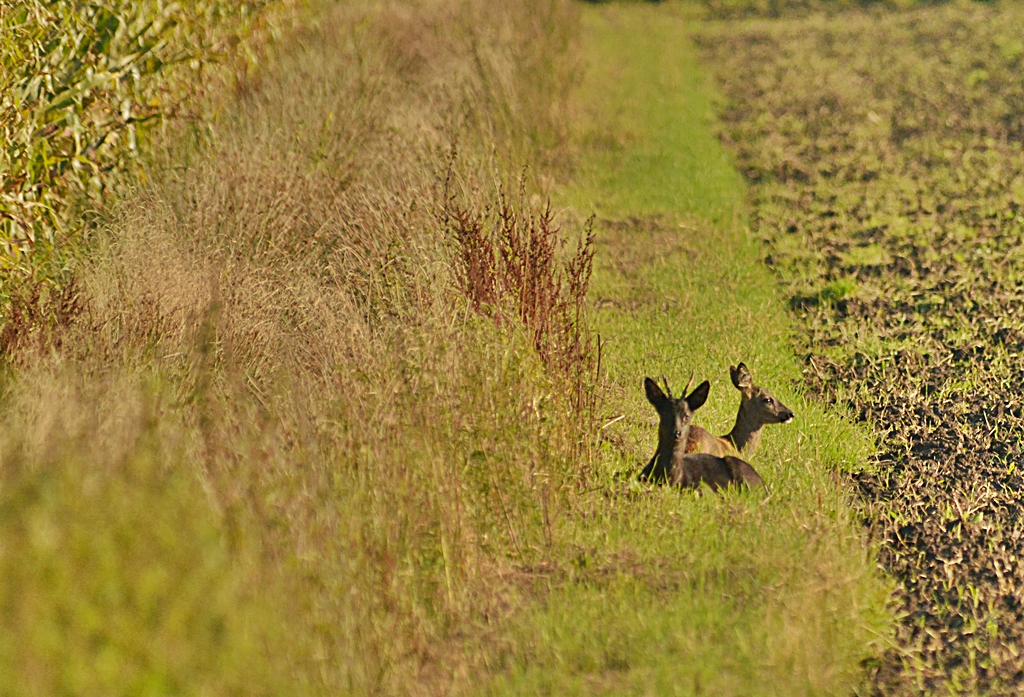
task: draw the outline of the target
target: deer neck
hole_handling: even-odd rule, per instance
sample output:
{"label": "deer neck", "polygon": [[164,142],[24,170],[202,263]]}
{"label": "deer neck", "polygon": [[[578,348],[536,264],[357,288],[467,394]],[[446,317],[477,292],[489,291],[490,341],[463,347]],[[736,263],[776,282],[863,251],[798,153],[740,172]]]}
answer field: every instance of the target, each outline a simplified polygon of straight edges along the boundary
{"label": "deer neck", "polygon": [[740,452],[750,455],[756,450],[760,437],[763,424],[749,413],[745,404],[741,404],[734,427],[730,433],[725,436],[736,448]]}

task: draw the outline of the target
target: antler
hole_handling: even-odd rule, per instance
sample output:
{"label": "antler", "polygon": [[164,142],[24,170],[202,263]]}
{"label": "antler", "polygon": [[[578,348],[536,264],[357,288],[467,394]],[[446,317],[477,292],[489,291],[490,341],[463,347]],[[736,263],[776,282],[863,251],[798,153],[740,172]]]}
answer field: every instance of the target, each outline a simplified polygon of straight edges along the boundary
{"label": "antler", "polygon": [[692,386],[693,380],[694,382],[695,371],[691,371],[691,374],[687,384],[683,391],[681,396],[684,397],[688,394]]}
{"label": "antler", "polygon": [[668,383],[667,378],[663,373],[661,378],[665,387],[666,395],[667,393],[668,398],[673,399],[672,395],[671,390]]}

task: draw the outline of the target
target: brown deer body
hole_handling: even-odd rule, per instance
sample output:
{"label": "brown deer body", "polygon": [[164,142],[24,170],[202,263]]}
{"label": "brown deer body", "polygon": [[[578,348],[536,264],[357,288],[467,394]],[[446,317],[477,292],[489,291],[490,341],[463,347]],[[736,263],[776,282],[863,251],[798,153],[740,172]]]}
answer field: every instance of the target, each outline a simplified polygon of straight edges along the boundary
{"label": "brown deer body", "polygon": [[750,464],[735,456],[720,457],[704,453],[690,453],[685,455],[672,467],[668,480],[670,484],[688,488],[699,488],[701,484],[706,484],[714,491],[731,486],[746,486],[752,489],[765,487],[763,481]]}
{"label": "brown deer body", "polygon": [[791,422],[795,414],[765,389],[754,385],[751,373],[744,363],[730,368],[732,382],[741,395],[741,401],[734,426],[731,432],[721,437],[715,436],[699,426],[691,426],[686,447],[686,453],[706,453],[722,457],[734,453],[741,453],[750,456],[757,449],[763,425],[779,423],[783,424]]}
{"label": "brown deer body", "polygon": [[705,453],[686,453],[693,412],[705,403],[711,385],[706,380],[689,394],[676,398],[665,394],[649,376],[644,382],[645,390],[648,399],[658,412],[660,418],[659,431],[659,442],[657,452],[639,476],[643,480],[668,483],[687,488],[699,488],[703,483],[716,491],[731,485],[757,488],[765,486],[760,477],[748,463],[734,456],[721,457]]}

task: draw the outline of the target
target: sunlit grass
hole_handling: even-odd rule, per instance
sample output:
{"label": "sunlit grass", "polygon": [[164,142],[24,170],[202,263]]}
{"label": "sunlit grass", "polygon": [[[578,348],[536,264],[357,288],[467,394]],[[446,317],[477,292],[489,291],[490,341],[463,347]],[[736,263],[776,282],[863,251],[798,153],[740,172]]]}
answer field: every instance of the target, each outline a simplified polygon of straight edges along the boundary
{"label": "sunlit grass", "polygon": [[585,153],[574,176],[574,186],[565,192],[565,200],[583,211],[592,208],[604,216],[644,215],[655,212],[699,216],[704,220],[729,226],[743,204],[743,184],[717,140],[707,136],[714,117],[709,96],[702,86],[702,73],[694,68],[694,51],[685,35],[686,21],[672,16],[673,9],[620,6],[611,8],[601,19],[589,14],[586,23],[590,45],[602,47],[588,52],[585,65],[589,74],[576,94],[582,107],[576,114],[576,136]]}
{"label": "sunlit grass", "polygon": [[[180,138],[96,232],[79,271],[84,312],[48,342],[14,342],[0,408],[0,692],[16,694],[531,694],[824,694],[848,692],[886,624],[884,592],[831,472],[861,460],[869,440],[798,395],[798,371],[772,281],[742,225],[742,183],[709,130],[710,104],[685,36],[688,26],[662,7],[601,8],[584,11],[587,72],[571,112],[561,100],[572,83],[579,6],[557,0],[516,4],[469,3],[349,5],[336,8],[253,81],[242,80],[204,139]],[[578,116],[571,139],[580,164],[572,185],[554,194],[570,236],[594,208],[602,218],[590,318],[604,338],[598,422],[571,409],[564,382],[547,367],[515,314],[466,299],[444,214],[454,201],[480,214],[502,204],[496,182],[515,182],[523,162],[560,140],[551,123],[559,113]],[[772,493],[711,496],[640,487],[630,479],[653,450],[653,411],[641,396],[641,378],[665,373],[678,390],[692,370],[714,382],[711,402],[697,416],[713,432],[727,431],[737,403],[725,370],[739,359],[797,412],[797,423],[768,431],[754,460]]]}
{"label": "sunlit grass", "polygon": [[[502,573],[542,557],[567,494],[585,464],[576,458],[588,424],[556,391],[561,382],[537,353],[559,321],[542,302],[516,308],[503,278],[494,306],[477,311],[464,296],[444,207],[457,205],[477,216],[501,203],[496,177],[514,187],[519,173],[493,156],[497,145],[525,153],[544,118],[528,119],[523,109],[555,108],[552,97],[525,92],[523,73],[553,59],[572,63],[559,33],[576,31],[571,3],[541,0],[528,6],[452,3],[426,8],[358,3],[332,7],[250,81],[218,94],[224,108],[200,139],[186,122],[116,207],[100,216],[76,273],[83,310],[47,339],[27,330],[13,335],[0,396],[0,693],[17,694],[402,694],[449,691],[501,648],[497,641],[465,641],[475,616],[508,612]],[[531,269],[522,298],[559,301],[558,263]],[[530,212],[529,193],[508,210],[519,220]],[[522,233],[505,236],[531,250]],[[534,22],[539,17],[560,17],[554,26]]]}
{"label": "sunlit grass", "polygon": [[[789,325],[772,278],[742,222],[744,187],[709,128],[709,96],[686,37],[687,23],[661,8],[615,6],[587,11],[584,49],[589,71],[579,93],[582,175],[561,195],[583,216],[594,210],[611,224],[602,225],[592,298],[596,325],[605,342],[606,400],[597,476],[603,489],[577,502],[564,528],[563,568],[571,582],[552,581],[542,604],[509,625],[515,648],[508,672],[486,690],[493,694],[675,694],[758,695],[847,694],[863,679],[860,662],[885,645],[887,585],[878,577],[870,551],[835,472],[859,467],[871,450],[871,437],[799,394],[800,370],[792,351]],[[655,450],[656,416],[642,394],[642,377],[664,375],[680,390],[692,371],[712,381],[711,398],[694,420],[719,434],[730,429],[739,398],[728,378],[728,366],[741,361],[798,414],[793,425],[768,427],[752,462],[771,488],[767,499],[748,493],[707,496],[639,486],[631,479]]]}

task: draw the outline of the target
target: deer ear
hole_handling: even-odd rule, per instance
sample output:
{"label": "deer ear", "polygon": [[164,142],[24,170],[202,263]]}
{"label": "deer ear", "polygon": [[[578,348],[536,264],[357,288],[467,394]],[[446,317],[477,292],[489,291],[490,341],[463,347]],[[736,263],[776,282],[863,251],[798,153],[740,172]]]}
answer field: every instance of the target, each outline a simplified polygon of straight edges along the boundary
{"label": "deer ear", "polygon": [[747,391],[753,387],[753,381],[752,376],[748,368],[742,362],[737,366],[731,367],[730,372],[732,381],[735,387],[742,391]]}
{"label": "deer ear", "polygon": [[686,397],[686,401],[688,406],[691,411],[694,411],[701,407],[706,401],[709,393],[710,387],[709,381],[705,380]]}
{"label": "deer ear", "polygon": [[645,377],[644,382],[644,387],[648,401],[657,408],[658,408],[668,400],[664,393],[654,380],[649,377]]}

